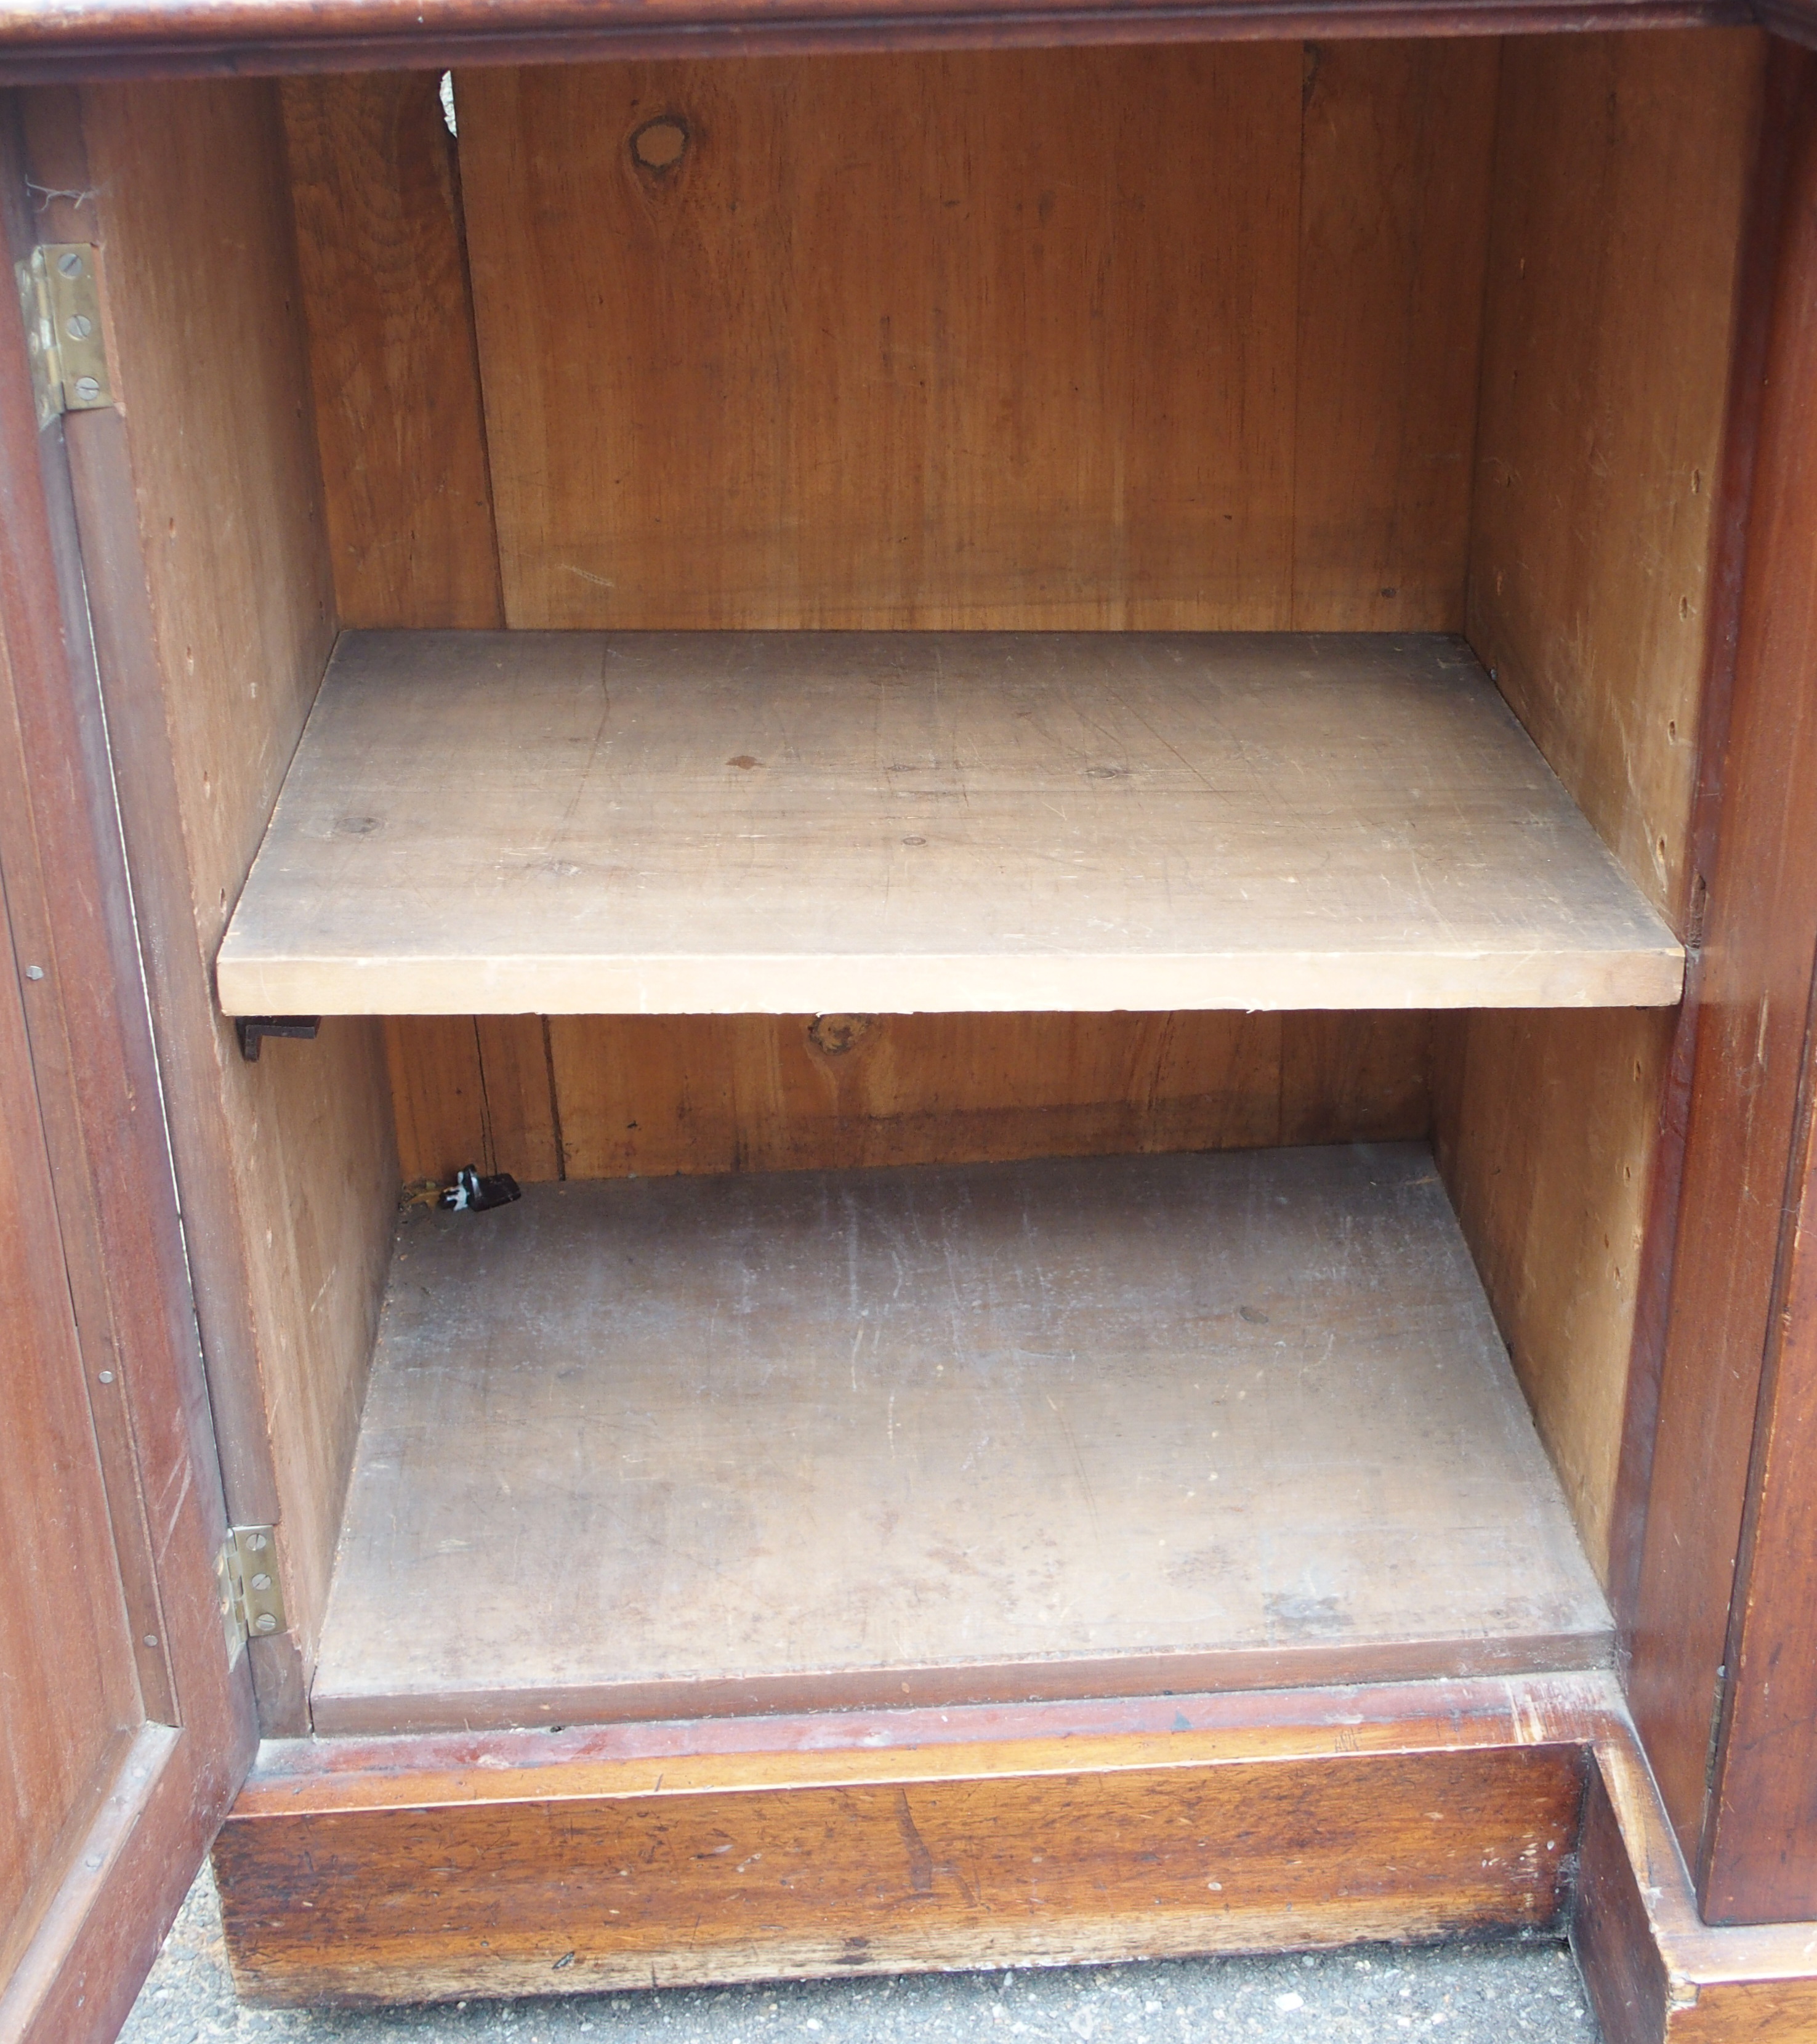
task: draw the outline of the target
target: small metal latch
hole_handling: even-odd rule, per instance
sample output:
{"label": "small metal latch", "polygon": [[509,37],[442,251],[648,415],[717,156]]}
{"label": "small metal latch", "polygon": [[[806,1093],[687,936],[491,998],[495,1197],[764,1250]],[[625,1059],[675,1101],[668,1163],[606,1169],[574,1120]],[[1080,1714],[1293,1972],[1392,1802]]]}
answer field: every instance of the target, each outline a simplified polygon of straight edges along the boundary
{"label": "small metal latch", "polygon": [[97,251],[90,244],[42,244],[15,266],[40,428],[65,410],[106,409],[113,402],[102,331]]}
{"label": "small metal latch", "polygon": [[230,1661],[236,1658],[242,1643],[249,1637],[270,1637],[286,1629],[278,1567],[275,1528],[270,1526],[231,1527],[217,1560],[217,1579],[224,1628]]}
{"label": "small metal latch", "polygon": [[259,1062],[261,1039],[267,1037],[313,1040],[318,1034],[319,1018],[313,1016],[241,1016],[236,1018],[236,1027],[242,1055],[247,1062]]}

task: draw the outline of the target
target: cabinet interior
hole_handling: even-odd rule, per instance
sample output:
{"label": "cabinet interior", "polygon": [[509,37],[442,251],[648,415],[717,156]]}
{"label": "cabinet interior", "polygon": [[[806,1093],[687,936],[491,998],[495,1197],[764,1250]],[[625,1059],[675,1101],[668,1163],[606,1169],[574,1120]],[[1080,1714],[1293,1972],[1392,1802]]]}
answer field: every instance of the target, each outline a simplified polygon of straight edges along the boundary
{"label": "cabinet interior", "polygon": [[[1608,1653],[1607,1570],[1646,1207],[1673,1023],[1670,985],[1621,979],[1484,996],[1387,965],[1333,994],[1115,1009],[1076,978],[1045,1005],[956,997],[839,1012],[763,991],[673,1015],[436,994],[409,1014],[382,996],[246,1063],[216,995],[216,962],[340,632],[1366,634],[1478,664],[1553,772],[1631,915],[1682,940],[1696,909],[1689,828],[1711,622],[1737,265],[1761,95],[1762,39],[1741,30],[1380,43],[1250,44],[508,67],[433,73],[99,86],[34,102],[35,173],[102,253],[129,493],[77,484],[129,842],[180,835],[172,898],[148,901],[156,1012],[232,1514],[279,1525],[290,1641],[259,1663],[269,1728],[301,1730],[319,1653],[323,1729],[469,1722],[641,1710],[1168,1685],[1176,1650],[1218,1681],[1584,1663]],[[859,1430],[829,1418],[864,1327],[827,1321],[831,1243],[874,1258],[894,1231],[917,1243],[915,1315],[897,1318],[926,1504],[958,1517],[885,1540],[872,1384]],[[587,1588],[455,1639],[422,1608],[464,1594],[454,1516],[547,1541],[547,1578]],[[1250,1366],[1280,1372],[1267,1421],[1231,1428],[1233,1502],[1162,1512],[1143,1479],[1173,1459]],[[525,1201],[498,1216],[398,1216],[400,1188],[471,1162],[522,1180]],[[635,1293],[643,1390],[582,1413],[563,1405]],[[737,1610],[696,1583],[659,1623],[666,1554],[762,1555]],[[812,1335],[703,1333],[704,1300],[786,1316],[793,1270]],[[1011,1253],[1018,1228],[1097,1274],[1057,1304]],[[401,1504],[382,1485],[402,1447],[467,1489]],[[405,922],[451,855],[428,845],[386,878]],[[962,1338],[938,1311],[953,1254],[974,1258]],[[1200,1575],[1144,1568],[1140,1543],[1196,1539]],[[974,1362],[964,1405],[940,1404],[943,1341]],[[654,1303],[626,1244],[644,1238],[674,1287]],[[716,696],[684,661],[666,686],[678,713]],[[874,1570],[813,1602],[843,1543]],[[912,1621],[892,1631],[851,1601],[861,1579]],[[634,1473],[600,1443],[650,1428]],[[1203,1269],[1179,1233],[1191,1215],[1218,1246]],[[310,840],[347,874],[363,837]],[[1089,1425],[1049,1425],[1063,1383]],[[421,1506],[417,1563],[390,1535]],[[1510,912],[1544,890],[1511,865]]]}

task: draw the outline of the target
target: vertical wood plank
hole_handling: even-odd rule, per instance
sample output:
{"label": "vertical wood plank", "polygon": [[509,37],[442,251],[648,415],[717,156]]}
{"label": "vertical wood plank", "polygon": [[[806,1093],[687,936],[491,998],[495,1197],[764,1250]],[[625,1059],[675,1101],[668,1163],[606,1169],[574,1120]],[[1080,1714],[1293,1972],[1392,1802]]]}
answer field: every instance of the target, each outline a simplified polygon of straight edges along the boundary
{"label": "vertical wood plank", "polygon": [[[1296,44],[1188,47],[486,69],[459,79],[462,161],[508,620],[513,627],[1282,627],[1289,612],[1301,62]],[[688,131],[686,152],[665,169],[640,165],[632,138],[665,115]]]}
{"label": "vertical wood plank", "polygon": [[1687,851],[1738,256],[1761,94],[1765,42],[1754,30],[1510,40],[1504,53],[1467,625],[1473,644],[1554,769],[1642,890],[1682,929],[1690,885]]}
{"label": "vertical wood plank", "polygon": [[1500,43],[1488,38],[1451,41],[1335,42],[1307,46],[1299,275],[1292,624],[1307,630],[1462,630]]}
{"label": "vertical wood plank", "polygon": [[281,87],[336,596],[346,627],[496,627],[503,621],[461,213],[458,156],[444,119],[433,71],[290,78]]}
{"label": "vertical wood plank", "polygon": [[524,1182],[552,1180],[562,1175],[557,1147],[555,1101],[546,1028],[542,1018],[534,1016],[489,1016],[476,1018],[478,1053],[494,1169],[509,1172]]}
{"label": "vertical wood plank", "polygon": [[1447,1021],[1439,1066],[1436,1153],[1453,1204],[1592,1562],[1604,1578],[1658,1105],[1671,1044],[1673,1012],[1665,1010],[1481,1011]]}
{"label": "vertical wood plank", "polygon": [[1817,1685],[1807,1650],[1817,1608],[1817,971],[1804,1043],[1800,1121],[1790,1163],[1750,1499],[1726,1661],[1732,1672],[1704,1860],[1702,1896],[1706,1914],[1715,1923],[1810,1918],[1817,1900]]}
{"label": "vertical wood plank", "polygon": [[488,1173],[495,1169],[477,1024],[471,1016],[386,1017],[383,1026],[401,1174],[407,1182],[430,1178],[445,1181],[456,1170],[471,1164]]}

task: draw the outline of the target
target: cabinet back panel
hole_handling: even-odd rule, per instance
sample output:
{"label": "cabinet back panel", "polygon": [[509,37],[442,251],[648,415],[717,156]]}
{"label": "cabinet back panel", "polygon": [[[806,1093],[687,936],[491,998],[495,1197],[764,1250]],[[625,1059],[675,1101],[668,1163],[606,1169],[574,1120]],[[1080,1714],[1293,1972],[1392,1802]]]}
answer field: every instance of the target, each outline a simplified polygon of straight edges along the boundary
{"label": "cabinet back panel", "polygon": [[522,1180],[990,1161],[1101,1152],[1189,1151],[1415,1138],[1427,1133],[1428,1015],[1385,1013],[987,1014],[859,1016],[397,1017],[386,1024],[401,1158],[406,1178],[444,1178],[465,1162],[512,1172]]}
{"label": "cabinet back panel", "polygon": [[[513,626],[1455,628],[1461,617],[1496,48],[1473,41],[1306,51],[1296,44],[486,70],[458,79],[460,163],[508,623]],[[328,333],[373,317],[342,265],[309,263],[312,328]],[[665,114],[686,128],[687,148],[670,169],[641,167],[632,138]],[[363,175],[357,151],[309,179]],[[355,424],[325,404],[330,437]]]}

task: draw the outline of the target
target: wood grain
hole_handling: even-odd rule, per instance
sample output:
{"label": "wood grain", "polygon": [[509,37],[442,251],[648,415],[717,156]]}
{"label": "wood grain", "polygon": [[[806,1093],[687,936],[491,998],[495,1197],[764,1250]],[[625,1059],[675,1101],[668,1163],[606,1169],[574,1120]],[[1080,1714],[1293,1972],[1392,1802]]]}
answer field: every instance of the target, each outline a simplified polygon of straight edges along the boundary
{"label": "wood grain", "polygon": [[1669,1011],[1617,1009],[1592,1014],[1517,1012],[1447,1018],[1435,1097],[1436,1153],[1461,1225],[1593,1564],[1605,1578],[1656,1127],[1673,1023]]}
{"label": "wood grain", "polygon": [[1682,929],[1692,879],[1686,860],[1738,260],[1761,99],[1765,39],[1742,33],[1510,41],[1504,51],[1469,581],[1469,636],[1523,722],[1637,885]]}
{"label": "wood grain", "polygon": [[86,567],[96,591],[96,635],[141,926],[153,962],[149,987],[232,1516],[244,1523],[278,1521],[292,1637],[257,1648],[271,1723],[298,1729],[370,1350],[396,1183],[380,1035],[375,1024],[336,1022],[313,1045],[283,1045],[249,1066],[210,997],[212,961],[314,694],[333,632],[332,602],[309,416],[306,352],[291,313],[299,293],[275,87],[231,84],[98,88],[83,97],[87,176],[40,175],[40,183],[93,194],[82,231],[106,244],[111,369],[125,413],[94,413],[70,433]]}
{"label": "wood grain", "polygon": [[[776,13],[755,10],[748,0],[699,0],[657,8],[622,0],[538,0],[503,11],[484,0],[90,0],[76,12],[51,14],[23,0],[0,9],[0,83],[44,83],[125,76],[183,76],[511,63],[736,54],[1188,41],[1318,36],[1369,39],[1415,33],[1436,36],[1745,23],[1754,17],[1738,0],[1163,0],[1136,7],[1093,0],[972,0],[958,7],[892,0],[831,0]],[[1807,26],[1796,0],[1778,0],[1773,18],[1792,33]]]}
{"label": "wood grain", "polygon": [[[1682,1212],[1633,1642],[1635,1712],[1685,1854],[1706,1879],[1710,1764],[1727,1658],[1735,1570],[1748,1500],[1784,1213],[1800,1190],[1791,1169],[1817,939],[1816,707],[1807,682],[1817,630],[1808,559],[1817,502],[1808,400],[1817,383],[1817,86],[1807,67],[1797,85],[1777,289],[1769,340],[1720,827],[1697,997],[1702,1010],[1686,1142]],[[1754,1806],[1727,1842],[1738,1854],[1750,1828],[1763,1843],[1804,1820],[1792,1795]],[[1790,1866],[1765,1880],[1765,1896],[1808,1874]]]}
{"label": "wood grain", "polygon": [[0,1489],[0,1663],[6,1670],[6,1765],[0,1783],[0,1988],[13,1970],[65,1866],[71,1842],[81,1838],[117,1772],[121,1752],[140,1714],[132,1635],[117,1574],[87,1558],[109,1552],[109,1508],[59,1239],[56,1205],[21,1004],[26,983],[8,930],[0,965],[0,1285],[6,1298],[0,1413],[9,1443],[7,1480]]}
{"label": "wood grain", "polygon": [[434,73],[417,71],[291,79],[282,98],[336,605],[343,626],[497,626],[503,621],[455,144],[444,124]]}
{"label": "wood grain", "polygon": [[216,964],[218,995],[229,1013],[685,1012],[1436,1007],[1670,1003],[1681,986],[1681,952],[1577,813],[1459,641],[1374,635],[346,634]]}
{"label": "wood grain", "polygon": [[[1276,628],[1289,624],[1300,64],[1294,47],[1251,47],[477,71],[459,80],[462,161],[508,623],[516,628]],[[635,129],[665,111],[686,123],[692,139],[673,171],[641,170],[628,146]]]}
{"label": "wood grain", "polygon": [[[23,2044],[102,2044],[116,2032],[252,1750],[251,1685],[225,1659],[212,1586],[221,1506],[125,858],[107,728],[95,669],[64,437],[39,432],[23,351],[0,355],[0,866],[4,874],[8,1044],[0,1060],[6,1144],[6,1327],[7,1531],[1,1543],[6,1707],[0,2033]],[[10,103],[0,107],[0,209],[9,261],[60,225],[26,198],[33,163]],[[72,96],[56,95],[58,119],[80,137]]]}
{"label": "wood grain", "polygon": [[1582,1792],[1585,1742],[1609,1707],[1599,1677],[1554,1678],[1238,1697],[1196,1696],[1002,1711],[897,1712],[805,1719],[272,1747],[217,1846],[229,1952],[242,1993],[257,2002],[375,2000],[1006,1964],[1322,1944],[1552,1925],[1565,1899],[1562,1877]]}
{"label": "wood grain", "polygon": [[[1817,1876],[1811,1866],[1817,1816],[1811,1792],[1811,1733],[1805,1720],[1817,1703],[1804,1650],[1813,1597],[1808,1493],[1814,1416],[1812,1230],[1817,1221],[1813,1101],[1817,1092],[1817,903],[1807,870],[1817,850],[1804,781],[1816,757],[1807,689],[1792,704],[1779,699],[1781,664],[1811,633],[1814,615],[1791,561],[1806,549],[1813,476],[1795,394],[1781,381],[1807,359],[1816,247],[1810,232],[1810,198],[1817,171],[1817,95],[1807,59],[1794,72],[1788,208],[1755,501],[1756,530],[1738,672],[1751,691],[1734,725],[1730,797],[1738,806],[1723,855],[1739,862],[1715,901],[1742,922],[1723,932],[1722,989],[1734,998],[1738,966],[1754,1001],[1754,1066],[1733,1076],[1700,1070],[1712,1109],[1738,1120],[1717,1137],[1694,1105],[1692,1129],[1706,1139],[1745,1147],[1749,1185],[1784,1166],[1776,1214],[1762,1199],[1756,1238],[1731,1245],[1758,1278],[1771,1269],[1742,1533],[1722,1661],[1727,1674],[1708,1776],[1698,1885],[1705,1914],[1719,1923],[1817,1915]],[[1796,1078],[1790,1130],[1738,1114],[1734,1087],[1765,1092],[1761,1112],[1784,1112]],[[1795,1010],[1801,947],[1812,963],[1800,1043]],[[1734,1329],[1743,1340],[1741,1393],[1756,1365],[1752,1315]],[[1740,1452],[1739,1412],[1723,1412],[1729,1453]],[[1687,1300],[1695,1321],[1709,1326],[1712,1301]],[[1701,1646],[1714,1628],[1700,1612],[1692,1638]],[[1777,821],[1784,834],[1777,843],[1754,835]]]}
{"label": "wood grain", "polygon": [[[1482,1666],[1593,1664],[1608,1623],[1425,1149],[1412,1145],[935,1169],[659,1180],[532,1188],[520,1205],[488,1216],[416,1214],[403,1222],[312,1701],[318,1731],[342,1733],[879,1700],[905,1688],[929,1700],[1467,1672]],[[458,1628],[398,1627],[399,1607],[461,1609]]]}
{"label": "wood grain", "polygon": [[1608,2044],[1802,2044],[1817,2022],[1817,1922],[1715,1927],[1705,1923],[1643,1753],[1630,1726],[1617,1718],[1598,1737],[1584,1827],[1573,1940]]}
{"label": "wood grain", "polygon": [[1702,937],[1722,828],[1723,796],[1745,600],[1750,517],[1760,446],[1780,252],[1800,118],[1798,113],[1811,60],[1784,49],[1765,68],[1758,144],[1740,252],[1707,623],[1707,655],[1687,854],[1692,879],[1686,996],[1680,1008],[1661,1103],[1660,1139],[1656,1150],[1611,1543],[1609,1594],[1624,1635],[1630,1631],[1638,1600],[1646,1517],[1658,1436],[1660,1387],[1670,1329],[1672,1277],[1681,1227],[1698,1225],[1682,1204],[1685,1160],[1697,1047],[1704,1015],[1700,989]]}
{"label": "wood grain", "polygon": [[1326,630],[1462,630],[1500,43],[1491,41],[1312,44],[1306,51],[1298,292],[1292,620],[1295,628]]}
{"label": "wood grain", "polygon": [[[1047,104],[1093,94],[1093,149],[1114,145],[1101,108],[1119,104],[1124,122],[1158,121],[1153,53],[942,63],[879,63],[839,75],[796,67],[620,72],[536,86],[539,149],[554,145],[547,121],[576,121],[583,177],[608,173],[594,101],[701,93],[739,109],[739,140],[756,106],[789,122],[789,166],[756,202],[777,260],[750,240],[753,181],[734,215],[693,186],[683,209],[716,321],[733,321],[734,353],[679,353],[624,307],[659,305],[676,321],[675,178],[609,179],[609,203],[637,213],[638,235],[603,256],[628,294],[597,301],[570,255],[538,284],[551,298],[541,344],[502,309],[493,321],[494,406],[515,425],[551,378],[606,375],[651,448],[651,478],[594,476],[574,505],[536,498],[523,544],[544,554],[609,491],[660,551],[674,514],[654,499],[679,457],[713,505],[748,434],[706,440],[676,430],[677,379],[711,382],[713,405],[773,412],[777,364],[720,302],[728,271],[770,301],[805,209],[828,275],[866,277],[892,334],[932,321],[928,348],[890,352],[884,374],[854,375],[877,346],[842,294],[831,325],[803,303],[782,371],[797,450],[766,458],[832,467],[835,487],[870,490],[885,464],[890,503],[865,502],[873,559],[854,556],[850,509],[820,485],[793,526],[728,540],[734,579],[749,548],[790,548],[828,589],[789,594],[778,578],[699,607],[717,579],[716,541],[697,529],[643,593],[570,578],[559,615],[544,601],[513,621],[813,623],[836,590],[839,624],[1035,620],[1024,568],[1063,538],[1066,572],[1037,606],[1047,622],[1101,623],[1120,597],[1138,622],[1226,623],[1227,600],[1192,607],[1203,566],[1179,535],[1160,544],[1172,607],[1154,611],[1157,545],[1128,534],[1129,488],[1181,487],[1152,457],[1177,413],[1143,385],[1123,397],[1118,448],[1079,467],[1086,436],[1040,425],[1058,381],[1078,406],[1080,352],[1093,363],[1095,402],[1154,365],[1128,359],[1119,313],[1147,317],[1147,294],[1227,323],[1243,309],[1213,299],[1216,279],[1146,225],[1131,247],[1130,215],[1200,212],[1197,153],[1143,149],[1097,163],[1106,198],[1088,221],[1055,221],[1056,193],[1079,210],[1080,166],[1048,163],[1082,131],[1040,126]],[[1279,206],[1241,228],[1294,237],[1295,344],[1281,328],[1281,376],[1235,394],[1293,440],[1292,544],[1267,563],[1270,613],[1308,628],[1461,629],[1497,46],[1481,42],[1322,45],[1311,55],[1301,113],[1283,62],[1266,64],[1283,164],[1290,144],[1303,155],[1298,220]],[[328,499],[343,620],[351,624],[481,625],[495,571],[460,228],[449,206],[457,177],[430,79],[409,75],[299,81],[285,91]],[[966,190],[977,246],[956,245],[947,200],[901,218],[881,272],[847,139],[862,108],[824,109],[856,79],[893,120],[913,122],[918,155]],[[486,125],[505,87],[482,77],[462,89],[469,175],[484,181],[500,160]],[[1083,328],[1059,298],[1072,274],[1109,268],[1111,296]],[[519,295],[514,201],[499,196],[497,290]],[[566,342],[578,319],[590,332],[647,332],[636,350],[614,343],[582,370]],[[1058,464],[1064,489],[1104,535],[1093,556],[1053,513]],[[551,413],[557,465],[579,474],[592,455]],[[816,363],[836,356],[837,416],[818,403]],[[507,174],[572,177],[513,151]],[[1254,477],[1262,516],[1281,481],[1273,467]],[[957,111],[935,129],[926,102],[951,91]],[[948,330],[954,292],[972,307],[966,335]],[[1235,140],[1206,129],[1227,180]],[[934,357],[948,362],[943,398],[924,373]],[[1204,518],[1189,490],[1182,530]],[[1002,603],[979,616],[994,574]],[[1001,558],[1012,526],[1022,552]]]}
{"label": "wood grain", "polygon": [[1423,1138],[1431,1132],[1429,1015],[1359,1011],[1249,1016],[1190,1010],[1168,1014],[748,1016],[390,1017],[385,1024],[401,1174],[406,1181],[446,1178],[467,1162],[511,1171],[523,1181],[732,1170],[819,1169]]}
{"label": "wood grain", "polygon": [[1749,1500],[1725,1665],[1731,1670],[1701,1891],[1707,1915],[1719,1923],[1817,1916],[1817,1736],[1811,1723],[1817,1681],[1804,1667],[1803,1642],[1809,1637],[1817,1592],[1813,1558],[1817,1554],[1811,1466],[1817,1441],[1817,973],[1813,975],[1813,1006],[1807,1028],[1800,1114],[1789,1166]]}

